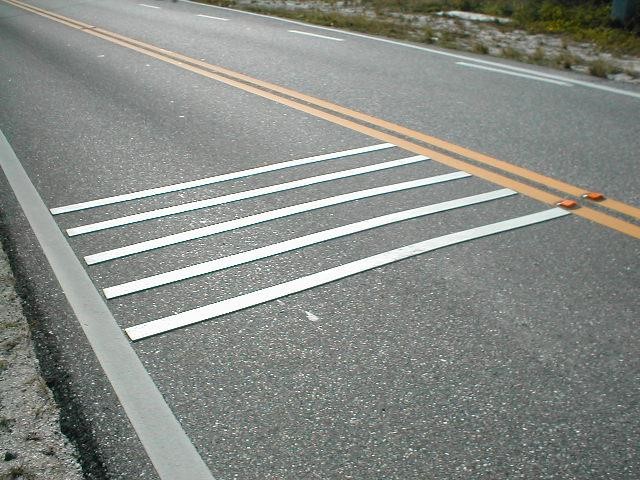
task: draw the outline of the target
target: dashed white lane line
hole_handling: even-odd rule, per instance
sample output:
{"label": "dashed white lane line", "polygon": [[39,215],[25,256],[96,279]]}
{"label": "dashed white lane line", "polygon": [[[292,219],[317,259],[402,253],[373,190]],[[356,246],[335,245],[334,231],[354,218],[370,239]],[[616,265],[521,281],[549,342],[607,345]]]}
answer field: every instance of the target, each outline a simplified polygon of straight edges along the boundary
{"label": "dashed white lane line", "polygon": [[499,63],[495,61],[486,60],[444,50],[439,50],[414,44],[364,34],[306,23],[298,21],[230,8],[204,4],[190,0],[180,0],[186,3],[190,3],[201,7],[205,7],[232,12],[235,14],[253,16],[304,27],[316,29],[364,39],[396,46],[425,52],[426,53],[479,63],[491,66],[540,76],[561,81],[565,81],[575,85],[621,95],[628,96],[640,99],[640,92],[628,90],[612,87],[607,84],[590,82],[560,75],[547,73],[541,71]]}
{"label": "dashed white lane line", "polygon": [[144,221],[234,202],[322,183],[390,169],[428,160],[426,156],[418,155],[399,159],[336,172],[283,183],[207,199],[144,212],[71,228],[66,230],[69,236],[74,236]]}
{"label": "dashed white lane line", "polygon": [[160,7],[156,6],[149,5],[140,3],[137,5],[141,6],[154,9],[160,9]]}
{"label": "dashed white lane line", "polygon": [[471,175],[465,172],[454,172],[446,174],[358,191],[277,209],[246,217],[158,238],[90,255],[84,257],[86,264],[91,265],[163,247],[193,240],[281,218],[362,199],[450,181],[470,177]]}
{"label": "dashed white lane line", "polygon": [[335,281],[350,276],[448,246],[542,222],[567,215],[568,211],[558,208],[552,209],[446,235],[392,250],[293,280],[208,305],[127,328],[125,331],[131,340],[139,340],[214,318],[233,312],[251,307]]}
{"label": "dashed white lane line", "polygon": [[185,182],[113,196],[50,209],[51,214],[55,215],[92,208],[174,192],[252,176],[260,174],[313,163],[356,155],[395,147],[391,142],[314,156],[272,164],[191,181]]}
{"label": "dashed white lane line", "polygon": [[318,38],[335,41],[342,42],[344,41],[344,39],[322,35],[310,33],[311,32],[305,32],[297,30],[288,30],[288,32],[296,34],[308,36]]}
{"label": "dashed white lane line", "polygon": [[546,78],[540,76],[506,70],[475,64],[464,62],[456,62],[457,65],[493,72],[511,76],[529,79],[544,82],[561,86],[572,87],[573,85],[569,83],[562,81]]}
{"label": "dashed white lane line", "polygon": [[517,194],[510,189],[501,189],[495,191],[416,208],[376,217],[362,221],[326,230],[229,256],[129,282],[103,289],[106,298],[113,298],[161,286],[266,258],[320,243],[384,226],[449,210],[490,201]]}
{"label": "dashed white lane line", "polygon": [[229,19],[220,17],[212,16],[201,14],[197,14],[198,17],[217,20],[222,21],[229,21]]}

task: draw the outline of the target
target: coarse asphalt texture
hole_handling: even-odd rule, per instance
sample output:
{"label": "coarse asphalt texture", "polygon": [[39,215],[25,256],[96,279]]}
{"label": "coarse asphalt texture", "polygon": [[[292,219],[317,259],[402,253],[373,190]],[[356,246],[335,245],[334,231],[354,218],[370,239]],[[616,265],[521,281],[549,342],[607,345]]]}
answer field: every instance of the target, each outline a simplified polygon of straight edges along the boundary
{"label": "coarse asphalt texture", "polygon": [[[444,248],[184,328],[134,342],[132,346],[215,478],[399,478],[636,478],[638,473],[639,392],[638,321],[640,286],[637,239],[571,215],[562,218]],[[307,27],[306,32],[339,38],[342,42],[289,32],[303,27],[237,12],[181,2],[74,2],[60,0],[30,3],[108,30],[365,112],[595,191],[639,207],[640,99],[576,85],[564,86],[461,66],[449,57]],[[48,208],[379,143],[361,133],[264,99],[0,2],[0,93],[0,127]],[[39,350],[51,363],[41,365],[60,398],[66,432],[75,440],[86,478],[159,478],[55,279],[5,178],[1,177],[0,202],[5,234]],[[552,206],[520,195],[402,222],[105,302],[122,329],[288,281],[431,238],[538,212]],[[382,215],[499,189],[476,176],[436,185],[360,200],[86,267],[97,289],[218,258]],[[426,161],[67,239],[80,262],[84,256],[141,241],[328,197],[452,172],[450,167]],[[414,153],[396,147],[54,217],[61,230],[112,218],[408,157]]]}

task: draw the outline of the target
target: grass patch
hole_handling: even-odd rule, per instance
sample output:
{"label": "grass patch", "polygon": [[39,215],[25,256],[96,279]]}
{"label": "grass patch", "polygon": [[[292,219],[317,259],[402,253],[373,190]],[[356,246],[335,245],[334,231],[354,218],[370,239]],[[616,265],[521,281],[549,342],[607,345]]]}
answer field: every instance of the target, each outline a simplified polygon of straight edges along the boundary
{"label": "grass patch", "polygon": [[478,41],[473,44],[471,50],[473,53],[482,54],[487,54],[489,53],[489,49],[486,45],[481,42]]}
{"label": "grass patch", "polygon": [[531,32],[563,34],[569,36],[572,40],[582,42],[593,42],[603,49],[616,53],[640,55],[640,10],[626,28],[614,25],[611,19],[611,1],[594,0],[580,2],[563,0],[546,0],[541,2],[528,1],[520,2],[520,6],[515,9],[512,17],[517,25]]}
{"label": "grass patch", "polygon": [[0,477],[0,480],[32,480],[36,477],[23,466],[21,465],[19,466],[15,466],[11,468],[8,472]]}
{"label": "grass patch", "polygon": [[1,323],[0,324],[0,330],[9,329],[16,329],[24,327],[22,326],[24,325],[20,322],[14,321],[9,321]]}
{"label": "grass patch", "polygon": [[589,64],[589,73],[594,76],[602,78],[606,78],[610,75],[622,73],[621,69],[615,66],[604,60],[599,59],[594,61]]}
{"label": "grass patch", "polygon": [[548,63],[545,50],[542,46],[538,46],[534,52],[528,55],[528,61],[533,64],[544,65]]}
{"label": "grass patch", "polygon": [[220,6],[225,7],[232,7],[236,6],[236,2],[233,0],[197,0],[201,3]]}
{"label": "grass patch", "polygon": [[572,54],[568,51],[564,51],[552,60],[552,64],[559,68],[566,69],[571,69],[574,65],[578,65],[584,63],[578,57]]}
{"label": "grass patch", "polygon": [[394,38],[405,39],[411,37],[411,30],[408,25],[396,22],[390,19],[386,20],[370,17],[362,14],[352,15],[343,14],[337,11],[323,11],[315,9],[301,10],[290,10],[283,8],[273,8],[256,5],[248,5],[244,9],[252,12],[278,16],[319,25],[345,29],[373,35],[379,35]]}
{"label": "grass patch", "polygon": [[438,33],[438,45],[447,48],[456,48],[458,45],[458,40],[460,36],[457,32],[448,30],[444,30]]}
{"label": "grass patch", "polygon": [[435,32],[431,27],[427,26],[425,26],[421,32],[420,37],[417,39],[422,43],[431,44],[438,40]]}
{"label": "grass patch", "polygon": [[512,47],[508,46],[504,48],[503,48],[501,52],[501,56],[505,58],[520,61],[524,58],[524,56],[522,52]]}
{"label": "grass patch", "polygon": [[0,350],[5,351],[3,352],[8,352],[12,351],[15,347],[21,343],[21,338],[13,337],[15,338],[10,338],[6,340],[0,344]]}
{"label": "grass patch", "polygon": [[590,75],[602,78],[607,78],[609,73],[606,62],[602,61],[595,61],[590,63],[589,67],[589,71]]}
{"label": "grass patch", "polygon": [[56,413],[55,407],[54,407],[52,403],[47,402],[45,404],[37,406],[34,410],[34,414],[35,418],[39,418],[45,414]]}
{"label": "grass patch", "polygon": [[51,394],[49,389],[45,381],[41,376],[36,374],[25,383],[34,386],[39,395],[45,399],[49,399]]}
{"label": "grass patch", "polygon": [[15,423],[15,420],[7,418],[8,417],[1,416],[0,419],[0,431],[11,433],[12,431],[13,424]]}

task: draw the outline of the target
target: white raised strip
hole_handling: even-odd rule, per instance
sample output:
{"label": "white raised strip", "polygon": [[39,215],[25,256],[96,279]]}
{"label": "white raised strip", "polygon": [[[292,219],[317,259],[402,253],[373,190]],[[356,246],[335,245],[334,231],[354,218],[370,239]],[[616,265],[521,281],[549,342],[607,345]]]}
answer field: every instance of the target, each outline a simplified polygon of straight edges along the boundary
{"label": "white raised strip", "polygon": [[429,159],[425,156],[418,155],[385,162],[316,176],[293,181],[202,200],[149,211],[67,229],[67,235],[74,236],[104,230],[111,228],[168,216],[253,198],[312,185],[374,172],[408,165]]}
{"label": "white raised strip", "polygon": [[113,204],[199,187],[260,174],[313,163],[356,155],[391,148],[396,145],[388,143],[374,145],[325,154],[282,162],[230,173],[149,189],[103,198],[50,209],[51,214],[55,215]]}
{"label": "white raised strip", "polygon": [[548,210],[442,236],[396,249],[349,263],[290,281],[194,309],[124,329],[131,340],[138,340],[197,323],[277,299],[369,270],[441,248],[498,233],[546,221],[563,216],[568,215],[568,211],[558,208]]}
{"label": "white raised strip", "polygon": [[387,225],[432,214],[498,199],[517,194],[508,188],[494,191],[398,212],[373,218],[331,229],[326,230],[218,259],[144,278],[103,289],[106,298],[110,299],[176,282],[262,259],[345,236]]}
{"label": "white raised strip", "polygon": [[245,227],[289,216],[370,197],[407,190],[424,186],[470,177],[467,172],[454,172],[452,173],[373,188],[344,194],[273,210],[242,218],[161,237],[90,255],[83,258],[88,265],[95,264],[167,246],[189,241],[236,229]]}

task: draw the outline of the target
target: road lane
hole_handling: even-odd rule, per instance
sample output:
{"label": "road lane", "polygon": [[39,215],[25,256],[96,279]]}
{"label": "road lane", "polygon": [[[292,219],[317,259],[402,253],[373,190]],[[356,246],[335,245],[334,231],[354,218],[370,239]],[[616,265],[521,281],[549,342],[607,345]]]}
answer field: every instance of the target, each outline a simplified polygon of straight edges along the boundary
{"label": "road lane", "polygon": [[465,53],[452,52],[445,49],[438,49],[401,41],[349,31],[344,31],[336,28],[309,24],[289,19],[260,14],[248,11],[236,10],[226,7],[207,4],[190,0],[182,0],[184,2],[206,7],[235,12],[241,14],[255,16],[272,21],[278,21],[305,26],[309,28],[340,33],[348,36],[352,36],[366,39],[370,41],[385,43],[405,48],[418,50],[432,54],[445,56],[450,58],[466,60],[475,60],[484,65],[506,68],[516,71],[529,74],[569,81],[574,84],[631,97],[636,98],[640,95],[632,90],[614,86],[585,81],[579,78],[568,79],[558,74],[547,73],[540,70],[534,70],[535,66],[526,67],[514,65],[506,65],[499,63],[499,59],[491,60],[474,58]]}
{"label": "road lane", "polygon": [[[180,4],[168,6],[156,21],[163,22],[159,32],[135,3],[123,1],[123,5],[101,4],[74,6],[74,14],[85,21],[98,23],[108,29],[267,80],[408,126],[569,182],[601,191],[606,184],[610,197],[625,199],[636,206],[640,205],[636,186],[629,180],[638,175],[637,164],[632,161],[640,133],[637,126],[638,101],[617,95],[580,88],[556,92],[553,85],[533,85],[522,79],[478,77],[477,73],[460,71],[456,59],[390,44],[381,44],[356,37],[349,47],[314,45],[314,49],[291,40],[285,23],[239,13],[234,14],[233,24],[208,29],[194,22],[196,11],[212,11],[210,7]],[[615,158],[622,174],[614,175],[601,167],[604,158]],[[526,67],[557,78],[558,71]],[[568,73],[563,76],[584,81],[584,76]],[[522,68],[504,60],[505,68]],[[388,92],[388,85],[396,85],[392,92]],[[603,83],[595,78],[592,83]]]}
{"label": "road lane", "polygon": [[[478,153],[470,151],[397,125],[372,117],[268,83],[186,57],[182,55],[128,38],[49,11],[30,7],[12,0],[12,4],[20,5],[24,9],[105,40],[243,90],[368,135],[379,140],[396,144],[416,153],[427,155],[448,166],[461,169],[505,187],[511,188],[523,194],[550,204],[564,206],[566,202],[560,202],[561,198],[556,198],[538,189],[458,160],[377,130],[338,117],[333,113],[339,113],[352,118],[365,121],[377,126],[382,126],[394,132],[401,132],[413,137],[458,153],[462,152],[471,159],[503,169],[510,173],[518,172],[524,179],[538,181],[545,187],[551,186],[564,192],[570,192],[581,198],[589,199],[590,189],[576,187]],[[631,223],[620,220],[588,207],[575,210],[575,214],[640,239],[640,228]],[[631,214],[633,222],[638,219],[637,208],[604,198],[600,205],[623,212],[637,212]],[[287,96],[325,108],[332,113],[327,113],[295,101],[291,101]],[[85,226],[77,229],[70,229],[67,233],[74,234],[85,231]],[[145,218],[144,214],[140,213],[129,217],[133,220],[137,218]],[[571,209],[579,205],[574,200],[568,200]],[[105,222],[105,226],[122,224],[115,221]],[[179,207],[172,207],[165,210],[169,214]],[[271,90],[286,95],[282,96],[273,94]],[[213,205],[203,201],[195,204]],[[87,231],[92,231],[93,226],[86,226]]]}
{"label": "road lane", "polygon": [[[369,478],[381,475],[390,478],[450,477],[467,472],[493,477],[614,472],[623,479],[638,461],[627,436],[628,426],[637,424],[637,333],[634,327],[638,304],[637,241],[571,216],[434,252],[137,343],[134,348],[184,428],[216,477]],[[49,207],[180,183],[375,143],[367,137],[151,60],[24,15],[2,26],[2,36],[12,57],[1,57],[6,92],[0,121]],[[396,224],[238,267],[109,301],[108,306],[122,329],[226,299],[233,298],[428,239],[540,211],[542,204],[519,196]],[[456,182],[398,192],[237,231],[91,267],[87,270],[98,288],[252,250],[369,218],[485,192],[496,188],[474,176]],[[69,240],[78,257],[118,246],[324,198],[450,173],[451,169],[428,161],[293,191],[77,237]],[[393,160],[409,154],[382,150],[339,160],[339,166],[321,162],[203,187],[55,216],[61,230],[116,215],[125,215]],[[96,436],[113,478],[131,478],[136,464],[117,465],[131,444],[97,422]],[[87,392],[83,407],[94,421],[103,407],[96,392]],[[25,257],[26,271],[37,272],[40,265]],[[66,320],[46,326],[59,335]],[[78,340],[68,337],[63,349],[73,350]],[[1,204],[4,211],[12,206],[5,192]],[[100,382],[95,372],[86,382]]]}

